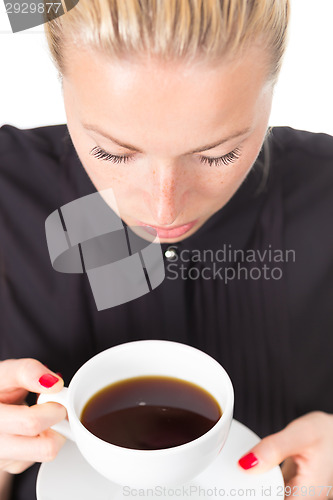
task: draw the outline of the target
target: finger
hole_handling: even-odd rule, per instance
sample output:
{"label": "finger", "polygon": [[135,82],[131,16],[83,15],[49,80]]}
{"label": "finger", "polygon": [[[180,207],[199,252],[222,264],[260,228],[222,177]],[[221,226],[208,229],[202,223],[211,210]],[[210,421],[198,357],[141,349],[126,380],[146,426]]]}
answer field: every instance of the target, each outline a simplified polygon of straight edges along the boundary
{"label": "finger", "polygon": [[44,404],[31,406],[19,405],[21,406],[0,404],[0,429],[2,434],[11,434],[27,436],[36,436],[45,430],[57,423],[66,418],[67,413],[65,407],[60,404],[48,402]]}
{"label": "finger", "polygon": [[28,390],[21,388],[17,388],[19,389],[10,390],[6,392],[0,392],[0,401],[4,403],[11,404],[15,403],[16,404],[22,404],[27,396],[29,391],[26,391]]}
{"label": "finger", "polygon": [[325,414],[320,412],[312,412],[291,422],[287,427],[282,430],[263,439],[245,455],[238,462],[241,468],[247,472],[262,473],[267,471],[279,464],[289,457],[300,454],[315,442],[318,438],[326,418]]}
{"label": "finger", "polygon": [[11,495],[12,483],[12,477],[8,472],[2,471],[0,469],[0,496],[2,500],[9,500]]}
{"label": "finger", "polygon": [[[0,470],[11,474],[20,474],[26,470],[33,465],[34,465],[35,462],[15,461],[0,461]],[[1,495],[0,498],[2,499]]]}
{"label": "finger", "polygon": [[295,462],[292,458],[287,458],[284,462],[281,467],[281,469],[285,483],[288,484],[291,480],[291,479],[295,477],[297,473],[297,465]]}
{"label": "finger", "polygon": [[59,451],[66,441],[66,438],[51,429],[48,429],[36,437],[18,436],[4,434],[0,435],[0,447],[1,453],[5,459],[14,461],[39,462],[48,462],[53,460],[57,455]]}
{"label": "finger", "polygon": [[52,393],[60,391],[63,386],[63,381],[61,377],[50,370],[37,360],[30,358],[24,358],[22,359],[11,359],[0,362],[0,400],[3,402],[11,403],[20,391],[25,390],[36,393]]}

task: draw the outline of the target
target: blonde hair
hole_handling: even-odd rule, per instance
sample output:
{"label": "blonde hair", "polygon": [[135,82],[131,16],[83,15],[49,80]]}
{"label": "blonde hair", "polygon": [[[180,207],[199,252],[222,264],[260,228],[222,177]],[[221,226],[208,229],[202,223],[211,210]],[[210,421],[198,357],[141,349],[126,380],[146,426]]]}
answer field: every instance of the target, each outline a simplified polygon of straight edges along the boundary
{"label": "blonde hair", "polygon": [[279,72],[283,55],[285,50],[290,7],[289,0],[78,0],[77,5],[64,15],[45,23],[45,31],[51,55],[60,74],[65,73],[65,53],[67,44],[72,41],[79,46],[96,49],[112,56],[120,57],[127,54],[141,55],[147,52],[166,59],[177,58],[191,58],[201,56],[211,61],[227,56],[236,56],[252,42],[259,41],[269,52],[269,77],[275,80]]}

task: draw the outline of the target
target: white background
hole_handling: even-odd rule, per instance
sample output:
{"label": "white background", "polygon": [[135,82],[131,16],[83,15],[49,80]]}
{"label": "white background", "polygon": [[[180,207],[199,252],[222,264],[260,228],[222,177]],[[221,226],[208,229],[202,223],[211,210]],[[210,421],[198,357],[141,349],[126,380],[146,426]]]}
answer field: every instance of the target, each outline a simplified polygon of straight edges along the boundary
{"label": "white background", "polygon": [[[333,0],[291,0],[292,14],[289,43],[280,78],[276,88],[274,102],[270,121],[270,125],[288,125],[300,129],[333,134],[333,24]],[[7,123],[22,128],[27,128],[62,123],[66,121],[62,100],[60,84],[49,56],[42,26],[12,35],[3,2],[0,0],[0,125]]]}

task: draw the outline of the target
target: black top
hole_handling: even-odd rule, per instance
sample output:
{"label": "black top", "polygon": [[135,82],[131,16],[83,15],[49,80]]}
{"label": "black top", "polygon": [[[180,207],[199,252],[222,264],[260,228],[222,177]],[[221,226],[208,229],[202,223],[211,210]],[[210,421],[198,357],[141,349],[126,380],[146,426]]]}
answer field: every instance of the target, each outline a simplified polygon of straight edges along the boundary
{"label": "black top", "polygon": [[[116,344],[139,339],[170,339],[193,345],[215,357],[228,371],[235,389],[235,418],[247,425],[262,437],[280,429],[293,419],[312,410],[333,411],[333,311],[333,138],[324,134],[315,134],[284,127],[274,128],[248,177],[229,203],[207,221],[196,233],[177,244],[178,261],[169,261],[165,257],[166,279],[155,290],[131,302],[98,312],[85,274],[64,274],[54,271],[51,265],[45,238],[45,221],[49,214],[66,203],[96,191],[79,161],[65,125],[22,130],[6,125],[0,129],[0,256],[1,274],[0,303],[0,359],[33,357],[46,364],[50,369],[62,373],[66,384],[81,365],[96,353]],[[35,498],[35,475],[38,467],[34,467],[16,477],[13,500],[31,500]],[[263,187],[263,162],[269,163],[269,174]],[[170,245],[162,244],[163,252]]]}

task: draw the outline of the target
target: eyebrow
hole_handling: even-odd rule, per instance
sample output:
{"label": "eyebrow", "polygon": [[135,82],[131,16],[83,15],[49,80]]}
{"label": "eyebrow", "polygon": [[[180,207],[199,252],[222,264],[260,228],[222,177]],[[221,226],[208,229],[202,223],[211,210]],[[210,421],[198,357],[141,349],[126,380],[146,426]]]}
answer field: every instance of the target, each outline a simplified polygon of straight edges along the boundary
{"label": "eyebrow", "polygon": [[[247,127],[242,130],[236,132],[225,138],[213,143],[201,147],[184,154],[190,154],[197,153],[209,150],[221,145],[225,143],[234,138],[242,136],[249,132],[251,128]],[[86,130],[90,130],[95,132],[111,141],[116,144],[124,148],[134,151],[142,153],[141,149],[129,144],[124,143],[111,136],[109,134],[99,130],[97,126],[89,124],[84,124],[83,122],[83,126]]]}

